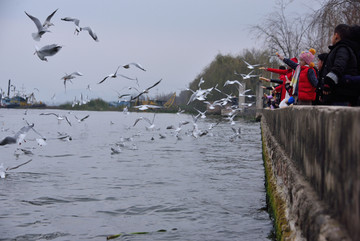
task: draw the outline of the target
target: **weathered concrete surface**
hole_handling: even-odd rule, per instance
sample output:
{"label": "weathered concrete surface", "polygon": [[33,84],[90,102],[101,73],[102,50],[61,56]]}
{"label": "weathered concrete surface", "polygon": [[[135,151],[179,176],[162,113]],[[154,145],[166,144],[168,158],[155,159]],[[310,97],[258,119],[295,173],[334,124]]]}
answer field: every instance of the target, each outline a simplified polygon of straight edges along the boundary
{"label": "weathered concrete surface", "polygon": [[270,171],[274,174],[274,179],[276,183],[278,196],[285,202],[285,211],[288,222],[288,227],[291,231],[288,235],[290,239],[329,240],[360,240],[360,128],[360,108],[297,106],[283,109],[263,111],[262,126],[264,150],[269,159],[268,163]]}

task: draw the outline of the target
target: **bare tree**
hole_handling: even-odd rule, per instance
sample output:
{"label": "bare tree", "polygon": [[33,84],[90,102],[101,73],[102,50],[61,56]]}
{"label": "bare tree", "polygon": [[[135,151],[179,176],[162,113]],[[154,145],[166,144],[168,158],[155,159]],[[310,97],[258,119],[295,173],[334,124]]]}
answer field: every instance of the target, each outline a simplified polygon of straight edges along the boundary
{"label": "bare tree", "polygon": [[286,10],[291,1],[281,0],[277,2],[278,9],[262,22],[262,24],[253,26],[255,33],[256,37],[260,38],[264,38],[265,42],[269,49],[273,52],[282,52],[285,56],[292,57],[297,55],[301,51],[309,47],[305,45],[305,39],[309,26],[307,23],[307,17],[298,15],[289,17],[286,14]]}
{"label": "bare tree", "polygon": [[360,0],[329,0],[323,2],[319,10],[313,12],[310,16],[312,20],[309,24],[309,29],[307,37],[308,39],[308,43],[315,47],[319,52],[326,52],[328,51],[327,47],[330,42],[331,37],[335,28],[339,24],[347,24],[351,25],[356,24],[360,24]]}

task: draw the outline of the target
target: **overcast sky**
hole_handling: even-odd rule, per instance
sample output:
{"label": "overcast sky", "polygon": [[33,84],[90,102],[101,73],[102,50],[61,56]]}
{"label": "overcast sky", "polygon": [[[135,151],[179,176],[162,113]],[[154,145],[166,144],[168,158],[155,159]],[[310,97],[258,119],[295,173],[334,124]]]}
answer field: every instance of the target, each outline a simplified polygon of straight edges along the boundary
{"label": "overcast sky", "polygon": [[[9,78],[18,90],[23,90],[27,93],[34,92],[37,99],[49,104],[70,101],[82,94],[91,98],[101,98],[108,101],[117,99],[117,91],[121,93],[135,93],[123,88],[130,86],[136,86],[134,81],[122,78],[110,79],[101,84],[96,84],[109,74],[113,73],[118,66],[137,61],[145,68],[145,72],[135,68],[125,69],[121,67],[118,73],[131,77],[138,77],[141,91],[161,79],[161,83],[151,90],[150,96],[179,92],[187,87],[215,57],[218,53],[237,55],[247,48],[261,48],[263,43],[254,39],[249,32],[249,27],[262,21],[266,16],[275,10],[276,0],[111,0],[101,1],[79,0],[0,0],[0,87],[6,91]],[[31,34],[36,31],[35,23],[25,15],[24,11],[38,18],[42,23],[56,8],[60,8],[51,21],[56,25],[49,28],[51,33],[45,33],[39,42],[32,39]],[[48,57],[48,62],[42,61],[34,54],[35,46],[42,47],[49,44],[58,44],[64,47],[54,56]],[[75,25],[71,22],[61,21],[65,17],[72,17],[80,19],[80,26],[90,26],[98,36],[100,42],[96,42],[84,31],[74,36]],[[72,84],[68,82],[66,93],[61,78],[67,73],[78,71],[84,75],[74,79]],[[307,9],[305,1],[295,0],[291,6],[297,12]],[[85,89],[90,84],[91,91]],[[50,99],[55,93],[55,100]]]}

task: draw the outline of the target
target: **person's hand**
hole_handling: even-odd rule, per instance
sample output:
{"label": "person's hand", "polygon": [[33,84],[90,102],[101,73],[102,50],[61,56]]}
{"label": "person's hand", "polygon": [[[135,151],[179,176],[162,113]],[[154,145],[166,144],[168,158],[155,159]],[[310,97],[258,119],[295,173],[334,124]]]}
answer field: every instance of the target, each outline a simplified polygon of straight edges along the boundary
{"label": "person's hand", "polygon": [[258,69],[262,70],[266,70],[268,68],[264,67],[259,67]]}
{"label": "person's hand", "polygon": [[262,86],[261,87],[261,88],[266,89],[268,87]]}
{"label": "person's hand", "polygon": [[276,52],[276,56],[281,60],[285,59],[283,58],[285,57],[281,56],[278,52]]}
{"label": "person's hand", "polygon": [[271,80],[264,77],[259,77],[259,79],[267,82],[271,82],[269,81]]}
{"label": "person's hand", "polygon": [[334,81],[330,78],[326,76],[324,80],[323,93],[325,95],[330,95],[334,90],[336,85]]}

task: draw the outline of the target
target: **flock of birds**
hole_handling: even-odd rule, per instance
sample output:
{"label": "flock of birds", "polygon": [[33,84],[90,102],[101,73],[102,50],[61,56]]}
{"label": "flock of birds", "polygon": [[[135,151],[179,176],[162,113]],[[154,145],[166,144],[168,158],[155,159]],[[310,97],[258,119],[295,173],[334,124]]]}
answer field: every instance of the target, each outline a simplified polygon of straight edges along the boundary
{"label": "flock of birds", "polygon": [[[46,19],[43,23],[36,17],[30,14],[25,11],[25,13],[35,24],[37,31],[31,35],[35,41],[40,41],[43,35],[52,31],[48,30],[54,25],[51,21],[54,16],[59,9],[55,9]],[[140,87],[137,77],[134,78],[118,73],[120,67],[127,69],[135,67],[143,71],[147,71],[140,63],[132,62],[126,64],[118,66],[115,72],[108,75],[102,78],[97,84],[102,84],[108,79],[120,77],[124,78],[129,80],[136,81],[137,86]],[[36,50],[34,54],[38,56],[40,60],[44,61],[48,61],[48,57],[56,55],[62,48],[63,46],[56,44],[50,44],[44,46],[40,48],[36,46],[35,47]],[[86,27],[80,26],[80,20],[76,18],[70,17],[61,18],[62,21],[73,22],[75,26],[74,34],[79,34],[80,32],[87,31],[94,41],[99,42],[99,39],[97,35],[91,27],[87,26]],[[62,78],[64,86],[66,92],[67,83],[72,83],[72,80],[83,75],[80,71],[75,71],[69,74],[65,73],[65,74]],[[145,93],[149,93],[147,91],[161,82],[159,81],[154,85],[144,90],[145,91],[140,91],[134,87],[128,87],[128,90],[134,90],[139,92],[135,95],[138,97]],[[89,102],[88,98],[85,100],[78,100],[75,96],[73,103],[73,105],[79,104],[80,105]],[[91,91],[90,85],[88,85],[87,90]],[[131,94],[126,94],[120,97],[128,96]],[[55,98],[55,93],[51,99],[54,100]],[[134,96],[131,100],[136,98]]]}
{"label": "flock of birds", "polygon": [[[244,108],[249,107],[254,103],[241,103],[241,106],[233,104],[234,95],[225,93],[217,88],[219,85],[206,89],[202,89],[201,86],[205,81],[202,77],[198,84],[198,90],[186,89],[193,92],[187,103],[187,105],[194,101],[201,101],[206,105],[208,110],[214,110],[217,106],[228,109],[228,116],[224,119],[228,120],[233,134],[229,137],[229,141],[232,142],[241,137],[241,128],[235,128],[235,118]],[[194,138],[198,138],[211,134],[210,130],[217,126],[220,122],[212,123],[206,129],[202,129],[197,125],[198,120],[207,118],[207,110],[203,111],[193,108],[198,114],[192,116],[192,121],[180,121],[177,125],[168,125],[165,130],[171,130],[177,141],[182,139],[182,132]],[[7,136],[0,141],[0,146],[15,144],[19,146],[26,141],[25,137],[31,129],[41,138],[36,138],[37,144],[41,146],[47,145],[47,139],[34,129],[34,125],[27,122],[25,126],[12,136]],[[55,25],[50,21],[58,9],[57,9],[49,15],[43,23],[37,18],[25,12],[25,13],[34,23],[38,31],[31,35],[38,42],[45,33],[50,32],[49,27]],[[146,69],[138,63],[133,62],[123,65],[119,65],[115,72],[103,77],[97,84],[101,84],[110,79],[116,78],[119,76],[131,80],[136,81],[138,88],[139,86],[138,79],[128,77],[118,73],[120,67],[128,69],[132,66],[146,72]],[[51,44],[40,48],[36,47],[36,54],[41,60],[46,61],[48,56],[53,56],[61,50],[62,46],[55,44]],[[88,32],[92,39],[98,42],[99,39],[91,27],[81,27],[79,18],[65,17],[60,20],[75,23],[75,34],[78,34],[84,30]],[[142,90],[132,87],[126,87],[130,90],[133,89],[137,91],[136,95],[118,93],[120,99],[124,97],[130,96],[129,102],[138,99],[144,94],[148,94],[151,89],[161,83],[162,78],[149,87]],[[229,80],[225,82],[224,86],[231,85],[237,86],[238,96],[244,96],[250,98],[256,97],[247,93],[251,89],[245,90],[243,84],[236,80]],[[155,120],[156,114],[155,112],[152,119],[141,117],[136,119],[132,127],[133,129],[141,120],[148,124],[145,128],[148,131],[157,131]],[[65,120],[68,125],[73,126],[68,116],[59,114],[54,112],[40,113],[41,116],[55,116],[59,124]],[[69,74],[65,74],[61,79],[63,80],[65,89],[68,82],[72,83],[72,80],[77,77],[84,76],[81,72],[76,71]],[[17,166],[5,168],[2,163],[0,166],[0,177],[5,178],[7,171],[16,169],[30,162],[30,160]],[[259,75],[252,75],[255,66],[260,65],[251,65],[244,60],[247,66],[252,71],[248,74],[241,74],[233,73],[245,79],[256,77]],[[221,99],[211,102],[207,100],[207,96],[214,91],[217,91],[225,96]],[[133,107],[142,111],[150,109],[164,108],[162,106],[152,105],[141,105]],[[71,135],[64,133],[58,133],[58,139],[65,141],[72,141]],[[123,142],[111,148],[111,154],[119,154],[124,143]],[[87,115],[81,118],[74,116],[78,123],[86,121],[91,115]],[[183,127],[191,123],[192,122],[192,128],[186,131],[182,131]],[[30,150],[18,148],[23,154],[31,154]],[[130,112],[126,106],[122,111],[127,116]],[[159,138],[163,139],[167,137],[163,134],[159,132]],[[82,95],[81,100],[76,103],[86,103]],[[179,108],[177,115],[181,115],[184,111]],[[132,148],[136,149],[136,146]]]}

